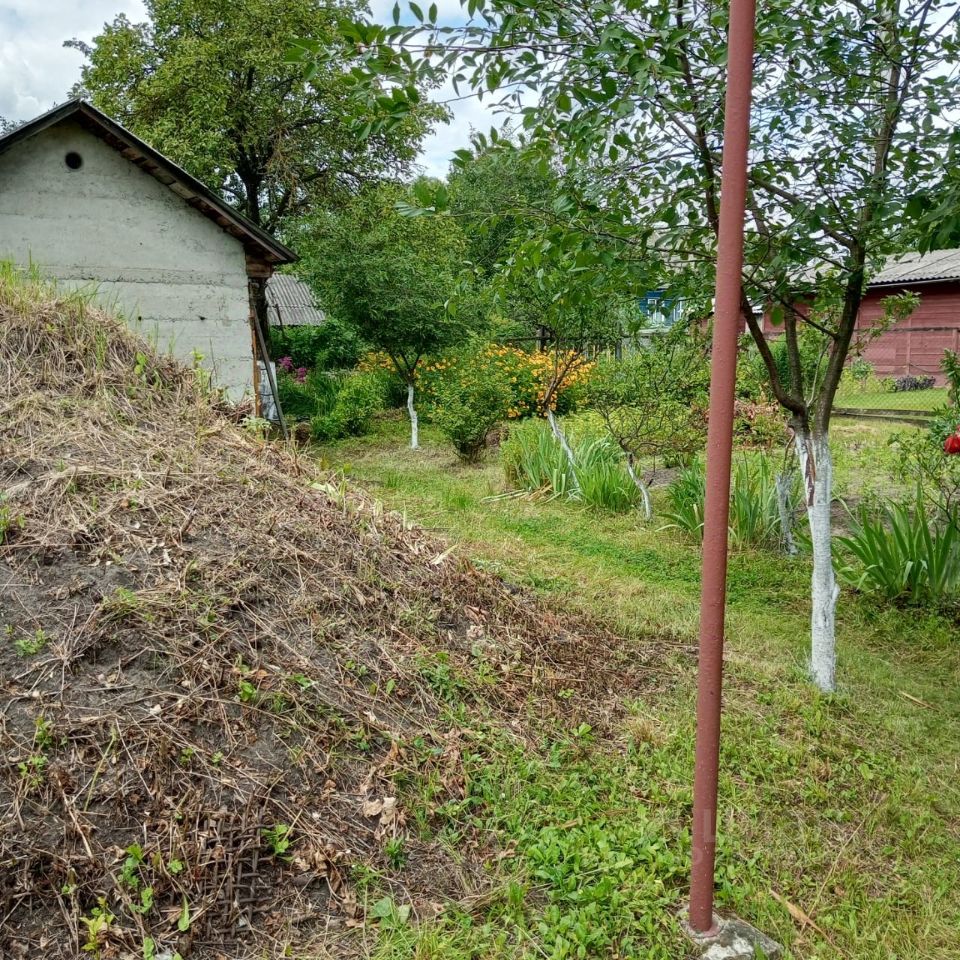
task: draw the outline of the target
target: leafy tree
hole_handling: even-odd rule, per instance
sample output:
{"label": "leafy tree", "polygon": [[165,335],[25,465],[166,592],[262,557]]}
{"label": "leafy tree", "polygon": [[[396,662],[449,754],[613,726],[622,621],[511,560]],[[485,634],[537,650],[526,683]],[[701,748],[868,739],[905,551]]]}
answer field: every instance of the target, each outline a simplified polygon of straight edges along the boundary
{"label": "leafy tree", "polygon": [[300,67],[285,60],[291,36],[309,35],[329,43],[337,42],[340,22],[366,9],[355,0],[146,0],[148,21],[136,24],[122,14],[106,25],[90,46],[77,40],[68,42],[87,56],[77,91],[223,195],[255,223],[272,232],[317,201],[329,203],[367,183],[406,173],[439,109],[426,103],[406,110],[402,121],[375,134],[363,131],[363,124],[390,109],[390,98],[377,87],[359,91],[351,81],[347,61],[339,56],[305,78]]}
{"label": "leafy tree", "polygon": [[647,519],[653,515],[647,483],[636,471],[636,460],[642,457],[657,459],[683,458],[703,448],[706,437],[704,423],[709,387],[709,368],[705,338],[699,332],[677,325],[659,339],[619,360],[607,359],[600,362],[590,381],[587,401],[599,413],[610,436],[625,454],[628,472],[640,492]]}
{"label": "leafy tree", "polygon": [[[857,3],[817,0],[803,5],[802,16],[790,0],[773,0],[758,7],[754,103],[742,314],[767,369],[771,391],[791,420],[806,491],[813,555],[811,632],[813,680],[825,691],[835,686],[835,607],[838,595],[831,554],[832,463],[828,432],[837,388],[846,362],[867,278],[888,254],[902,248],[904,212],[911,196],[937,184],[953,130],[946,118],[960,106],[960,81],[954,68],[958,47],[958,10],[953,0],[869,0]],[[472,19],[459,27],[362,25],[356,28],[371,75],[409,85],[443,74],[460,86],[494,97],[520,118],[528,142],[540,143],[567,171],[585,171],[566,185],[568,201],[583,213],[576,238],[564,241],[563,254],[587,258],[598,234],[622,247],[612,271],[657,252],[670,258],[679,284],[700,295],[711,287],[718,220],[727,15],[726,6],[689,0],[652,0],[641,5],[609,0],[577,6],[562,0],[520,4],[498,0],[465,0]],[[823,374],[812,393],[804,389],[797,333],[805,324],[819,330],[828,341]],[[784,380],[762,332],[762,313],[767,309],[784,330],[789,374]]]}
{"label": "leafy tree", "polygon": [[409,190],[394,184],[363,191],[339,212],[320,211],[296,226],[295,239],[302,258],[300,269],[305,279],[317,290],[328,311],[354,326],[366,341],[385,354],[407,387],[407,404],[411,422],[411,448],[418,448],[418,418],[415,403],[415,387],[419,365],[426,356],[467,337],[470,324],[449,311],[446,303],[454,291],[465,253],[465,242],[457,224],[450,216],[405,216],[397,205],[412,200]]}

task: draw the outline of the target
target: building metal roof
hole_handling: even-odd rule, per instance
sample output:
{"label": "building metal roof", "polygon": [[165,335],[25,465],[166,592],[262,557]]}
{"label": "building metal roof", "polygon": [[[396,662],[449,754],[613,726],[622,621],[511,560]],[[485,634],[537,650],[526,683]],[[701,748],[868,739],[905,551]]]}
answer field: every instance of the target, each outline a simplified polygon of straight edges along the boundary
{"label": "building metal roof", "polygon": [[267,280],[266,288],[269,320],[285,326],[322,325],[326,319],[324,312],[317,304],[312,291],[308,284],[293,275],[276,273]]}
{"label": "building metal roof", "polygon": [[921,283],[949,280],[960,280],[960,249],[945,249],[922,254],[914,252],[889,258],[882,269],[870,281],[870,287],[894,285],[915,282]]}
{"label": "building metal roof", "polygon": [[68,119],[76,122],[163,184],[242,243],[248,254],[274,265],[294,262],[297,258],[295,253],[235,210],[212,190],[98,109],[81,99],[73,99],[0,136],[0,154],[16,144]]}

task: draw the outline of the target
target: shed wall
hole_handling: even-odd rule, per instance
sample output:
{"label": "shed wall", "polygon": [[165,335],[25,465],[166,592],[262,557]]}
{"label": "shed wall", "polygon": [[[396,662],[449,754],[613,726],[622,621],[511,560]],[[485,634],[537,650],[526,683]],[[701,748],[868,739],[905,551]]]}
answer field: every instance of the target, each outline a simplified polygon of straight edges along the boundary
{"label": "shed wall", "polygon": [[[882,302],[886,297],[907,291],[916,292],[920,298],[919,304],[910,317],[891,326],[889,330],[872,340],[864,340],[865,346],[859,353],[871,363],[878,376],[933,375],[940,386],[946,381],[939,366],[945,349],[960,351],[960,281],[950,281],[910,284],[868,290],[862,303],[857,323],[858,332],[867,330],[880,320],[884,313]],[[782,336],[783,326],[774,326],[768,312],[763,319],[764,334],[769,340]],[[851,361],[858,351],[851,350]]]}
{"label": "shed wall", "polygon": [[[0,257],[20,263],[35,262],[43,272],[70,287],[96,287],[99,302],[120,312],[129,324],[161,348],[189,362],[197,350],[217,380],[235,399],[253,388],[248,286],[243,245],[166,187],[76,123],[64,122],[10,148],[0,156]],[[71,150],[83,157],[80,169],[71,171],[64,159]]]}

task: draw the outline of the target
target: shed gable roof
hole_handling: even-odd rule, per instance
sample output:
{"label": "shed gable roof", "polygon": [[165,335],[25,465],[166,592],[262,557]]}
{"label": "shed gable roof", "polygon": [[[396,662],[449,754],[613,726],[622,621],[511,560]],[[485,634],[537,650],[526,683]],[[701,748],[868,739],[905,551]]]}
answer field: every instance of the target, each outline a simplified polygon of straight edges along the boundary
{"label": "shed gable roof", "polygon": [[75,98],[0,136],[0,155],[16,144],[66,120],[73,120],[177,194],[183,201],[196,209],[241,242],[248,254],[272,264],[292,263],[298,258],[294,252],[240,214],[208,187],[101,111],[85,101]]}
{"label": "shed gable roof", "polygon": [[882,268],[870,281],[870,287],[902,284],[912,282],[928,282],[960,279],[960,249],[945,249],[921,254],[916,252],[890,257]]}
{"label": "shed gable roof", "polygon": [[312,290],[307,283],[295,276],[288,274],[274,273],[266,283],[266,296],[267,304],[280,324],[294,326],[312,325],[316,326],[323,325],[326,320],[325,312],[318,306]]}

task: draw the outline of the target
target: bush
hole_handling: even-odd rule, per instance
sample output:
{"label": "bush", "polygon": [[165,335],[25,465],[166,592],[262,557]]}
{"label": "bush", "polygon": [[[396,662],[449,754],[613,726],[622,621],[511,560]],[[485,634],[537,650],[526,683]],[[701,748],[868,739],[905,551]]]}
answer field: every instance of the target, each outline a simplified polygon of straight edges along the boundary
{"label": "bush", "polygon": [[277,382],[280,404],[285,417],[291,421],[308,421],[332,408],[335,402],[338,389],[338,382],[336,377],[322,371],[308,371],[303,368],[295,369],[281,360],[277,366]]}
{"label": "bush", "polygon": [[949,403],[956,408],[960,403],[960,357],[956,352],[945,349],[940,366],[947,379]]}
{"label": "bush", "polygon": [[935,410],[929,422],[929,434],[931,439],[941,451],[947,437],[956,432],[960,424],[960,410],[950,406],[944,406]]}
{"label": "bush", "polygon": [[368,348],[357,332],[348,324],[333,317],[328,317],[325,323],[319,326],[300,326],[272,327],[270,331],[270,348],[272,357],[289,357],[295,368],[326,370],[341,370],[354,368]]}
{"label": "bush", "polygon": [[735,404],[734,433],[737,440],[744,445],[767,448],[783,444],[788,439],[783,413],[778,404],[771,402],[754,402],[742,399],[736,399]]}
{"label": "bush", "polygon": [[620,512],[635,508],[640,498],[639,491],[625,470],[621,451],[604,436],[597,436],[584,426],[580,435],[572,435],[569,440],[574,456],[575,466],[571,466],[561,446],[544,420],[528,420],[513,425],[501,448],[501,459],[508,482],[516,488],[551,497],[568,497],[594,507]]}
{"label": "bush", "polygon": [[[416,386],[422,398],[431,406],[441,383],[450,376],[466,376],[467,372],[457,369],[466,366],[469,373],[479,379],[499,379],[507,386],[509,403],[506,413],[509,420],[544,414],[545,395],[555,370],[560,368],[564,373],[554,399],[553,409],[562,415],[575,407],[579,389],[591,374],[595,365],[574,352],[529,352],[497,344],[486,343],[450,352],[424,363],[418,368]],[[392,362],[384,353],[370,353],[361,360],[361,369],[393,370]]]}
{"label": "bush", "polygon": [[468,355],[445,370],[433,383],[429,396],[428,416],[453,445],[460,459],[470,462],[475,462],[485,447],[487,437],[491,430],[506,418],[512,407],[510,385],[504,373],[496,369],[484,369],[482,364],[472,365]]}
{"label": "bush", "polygon": [[585,401],[599,414],[608,433],[619,447],[636,458],[653,458],[654,466],[659,459],[668,465],[686,462],[705,445],[706,435],[705,427],[709,382],[709,370],[704,343],[686,330],[678,327],[651,345],[619,360],[606,359],[599,362],[585,389]]}
{"label": "bush", "polygon": [[932,376],[923,376],[907,375],[899,377],[894,380],[893,392],[909,392],[929,389],[933,387],[936,379]]}
{"label": "bush", "polygon": [[923,497],[918,490],[914,504],[897,504],[876,514],[861,506],[852,535],[837,538],[838,546],[856,563],[841,567],[839,575],[857,588],[877,593],[888,600],[937,607],[956,604],[960,588],[960,517],[954,510],[933,525],[928,519]]}
{"label": "bush", "polygon": [[375,414],[384,408],[386,399],[386,386],[382,377],[375,374],[354,372],[339,379],[338,387],[332,407],[326,412],[320,413],[311,418],[311,434],[316,441],[327,441],[366,433]]}
{"label": "bush", "polygon": [[850,373],[853,379],[860,387],[861,391],[865,389],[867,384],[874,374],[874,366],[862,356],[854,359],[850,365]]}
{"label": "bush", "polygon": [[[783,535],[780,517],[774,469],[769,458],[763,455],[739,458],[732,474],[729,530],[732,543],[736,548],[755,547],[775,547],[781,542]],[[671,511],[667,516],[671,526],[676,527],[697,540],[702,540],[706,483],[704,462],[699,459],[680,473],[670,485],[667,493]],[[799,501],[799,480],[794,473],[789,508],[791,514]]]}
{"label": "bush", "polygon": [[958,414],[955,410],[936,419],[928,432],[918,430],[896,433],[890,440],[890,446],[894,454],[892,471],[895,478],[907,485],[915,485],[926,502],[934,511],[934,519],[950,513],[956,508],[960,508],[960,457],[945,453],[943,446],[944,439],[956,430]]}

